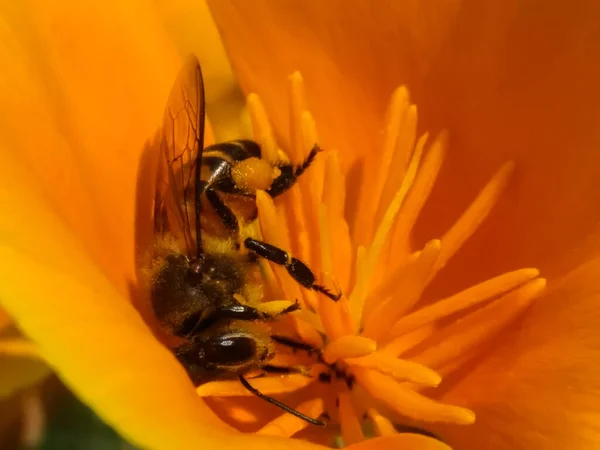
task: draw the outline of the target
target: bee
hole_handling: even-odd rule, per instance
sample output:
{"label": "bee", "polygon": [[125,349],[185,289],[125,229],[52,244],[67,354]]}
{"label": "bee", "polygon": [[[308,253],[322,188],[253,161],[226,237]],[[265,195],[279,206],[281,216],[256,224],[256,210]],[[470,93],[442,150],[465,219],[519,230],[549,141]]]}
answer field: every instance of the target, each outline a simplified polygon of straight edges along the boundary
{"label": "bee", "polygon": [[257,143],[247,140],[227,142],[204,148],[205,110],[204,89],[201,69],[196,57],[190,57],[179,73],[168,99],[162,128],[161,156],[155,193],[153,225],[155,238],[146,274],[153,310],[163,329],[177,341],[171,349],[196,386],[212,380],[237,379],[253,394],[312,424],[325,425],[322,421],[310,418],[253,388],[246,377],[250,373],[268,369],[268,363],[274,356],[276,339],[271,332],[270,323],[299,308],[298,302],[262,302],[262,281],[259,263],[261,258],[285,267],[290,275],[304,287],[319,292],[335,301],[341,297],[316,283],[316,277],[308,266],[285,251],[259,239],[256,215],[256,189],[264,190],[274,197],[288,190],[310,165],[319,150],[316,145],[303,163],[295,166],[288,162],[269,162],[261,158],[261,148]]}

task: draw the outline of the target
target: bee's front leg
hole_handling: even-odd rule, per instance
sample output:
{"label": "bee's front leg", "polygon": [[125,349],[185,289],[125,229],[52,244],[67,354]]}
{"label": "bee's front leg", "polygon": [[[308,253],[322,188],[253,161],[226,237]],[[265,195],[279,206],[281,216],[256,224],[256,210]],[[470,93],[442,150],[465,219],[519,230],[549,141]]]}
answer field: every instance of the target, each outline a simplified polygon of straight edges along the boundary
{"label": "bee's front leg", "polygon": [[[238,304],[223,306],[215,309],[200,319],[192,329],[186,334],[192,335],[208,328],[219,320],[240,320],[244,321],[265,320],[275,320],[280,316],[298,310],[300,307],[298,303],[280,302],[276,303],[284,303],[289,305],[278,311],[270,311],[270,308],[264,308],[258,309],[251,306]],[[267,305],[275,302],[268,302],[263,305]]]}

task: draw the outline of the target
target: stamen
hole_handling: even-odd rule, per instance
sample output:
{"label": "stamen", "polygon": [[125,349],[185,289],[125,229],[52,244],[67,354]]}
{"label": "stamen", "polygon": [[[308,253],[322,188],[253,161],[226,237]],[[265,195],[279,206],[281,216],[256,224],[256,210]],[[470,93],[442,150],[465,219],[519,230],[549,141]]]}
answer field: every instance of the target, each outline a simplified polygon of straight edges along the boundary
{"label": "stamen", "polygon": [[475,231],[481,223],[488,215],[505,189],[512,174],[514,169],[514,165],[511,161],[502,166],[490,181],[483,189],[475,200],[446,234],[442,239],[442,250],[436,266],[436,271],[442,268],[446,263],[454,254]]}
{"label": "stamen", "polygon": [[475,419],[474,413],[466,408],[439,403],[399,384],[392,378],[375,370],[353,368],[352,373],[356,378],[357,382],[375,399],[400,414],[414,419],[429,422],[442,422],[460,424],[472,424]]}
{"label": "stamen", "polygon": [[[324,181],[325,177],[325,169],[324,158],[315,158],[310,168],[311,170],[305,172],[303,179],[309,183],[311,195],[310,199],[312,202],[313,207],[317,207],[322,201]],[[311,114],[306,110],[302,115],[302,125],[305,147],[307,150],[307,155],[312,149],[314,145],[318,144],[318,140],[315,123]]]}
{"label": "stamen", "polygon": [[276,165],[279,160],[278,149],[274,135],[266,112],[259,96],[254,93],[250,93],[247,98],[247,106],[251,121],[255,140],[261,144],[261,156],[272,165]]}
{"label": "stamen", "polygon": [[[505,164],[479,194],[475,200],[440,240],[433,239],[420,251],[412,252],[410,242],[411,231],[432,189],[445,155],[447,140],[446,132],[440,133],[425,153],[427,133],[417,139],[417,108],[410,104],[407,88],[401,87],[394,92],[388,109],[383,143],[377,166],[366,175],[368,182],[352,212],[352,232],[347,222],[346,191],[348,184],[337,152],[328,149],[319,156],[291,190],[277,199],[277,207],[264,192],[257,193],[259,219],[265,240],[293,253],[305,261],[317,276],[319,284],[330,286],[330,276],[341,281],[344,295],[337,302],[298,286],[281,267],[268,264],[267,281],[277,285],[284,296],[271,298],[301,299],[304,308],[293,315],[284,315],[272,327],[291,339],[298,339],[319,351],[291,349],[280,342],[272,365],[289,367],[306,373],[253,379],[252,384],[267,395],[298,390],[311,382],[322,392],[297,406],[301,412],[315,418],[325,410],[331,419],[340,423],[345,445],[363,440],[363,411],[371,419],[378,435],[387,436],[397,434],[392,422],[379,412],[390,409],[400,415],[420,421],[469,424],[475,421],[474,413],[466,408],[439,403],[420,394],[423,387],[438,386],[444,373],[459,367],[475,355],[491,337],[517,317],[544,288],[545,280],[539,279],[537,269],[523,269],[498,276],[413,312],[427,284],[475,231],[488,214],[506,187],[512,171],[512,163]],[[302,77],[295,72],[289,79],[291,144],[287,155],[296,165],[304,160],[318,140],[314,118],[307,108]],[[262,104],[257,96],[249,96],[249,108],[258,141],[271,159],[278,150]],[[291,436],[304,428],[306,423],[286,413],[263,427],[259,434]],[[236,381],[211,383],[198,388],[204,395],[248,395],[247,391]],[[266,307],[273,315],[286,306],[281,301]],[[462,312],[462,319],[440,323],[441,319]],[[407,359],[398,358],[409,352]]]}
{"label": "stamen", "polygon": [[298,319],[306,326],[311,328],[315,331],[320,333],[324,333],[324,328],[322,324],[322,320],[321,316],[305,308],[303,308],[297,312],[293,318]]}
{"label": "stamen", "polygon": [[309,240],[308,226],[304,212],[303,201],[303,194],[301,190],[296,188],[292,188],[287,193],[290,197],[290,201],[284,202],[283,206],[286,213],[286,220],[289,225],[289,234],[294,237],[291,243],[293,251],[304,259],[310,262],[312,255],[312,246]]}
{"label": "stamen", "polygon": [[367,412],[368,417],[372,420],[376,432],[378,436],[389,436],[393,435],[397,433],[392,422],[382,415],[374,408],[370,408]]}
{"label": "stamen", "polygon": [[405,273],[417,260],[421,254],[420,250],[413,253],[406,258],[398,261],[393,268],[386,272],[385,278],[369,293],[365,301],[364,310],[362,316],[362,322],[363,324],[370,320],[372,313],[383,299],[386,299],[398,292],[399,280],[406,279]]}
{"label": "stamen", "polygon": [[367,355],[373,352],[377,349],[377,345],[375,341],[362,336],[352,335],[346,335],[334,340],[327,345],[324,350],[322,356],[324,361],[331,364],[341,359],[358,357]]}
{"label": "stamen", "polygon": [[[349,226],[344,218],[345,196],[345,181],[341,170],[338,152],[328,152],[325,162],[325,182],[323,194],[323,204],[326,208],[329,234],[336,237],[330,241],[330,251],[335,271],[335,277],[341,285],[342,291],[346,292],[350,284],[350,277],[352,266],[352,243],[350,237]],[[324,267],[323,271],[328,271]],[[331,269],[330,273],[334,273]]]}
{"label": "stamen", "polygon": [[360,325],[361,319],[363,316],[363,310],[365,305],[365,301],[361,301],[361,297],[354,293],[359,292],[368,292],[369,284],[367,278],[367,274],[365,270],[363,270],[367,262],[367,250],[364,246],[359,245],[356,250],[355,276],[356,278],[352,292],[348,300],[350,307],[353,320],[355,324]]}
{"label": "stamen", "polygon": [[276,316],[289,307],[291,307],[295,303],[285,300],[276,300],[264,302],[258,305],[257,309],[266,314],[272,316]]}
{"label": "stamen", "polygon": [[303,79],[300,73],[296,71],[289,78],[288,90],[290,101],[290,127],[291,147],[289,152],[290,159],[296,164],[301,163],[306,153],[306,149],[304,143],[304,136],[300,125],[301,121],[302,113],[307,110],[307,106],[305,96]]}
{"label": "stamen", "polygon": [[281,217],[278,216],[276,208],[271,197],[263,191],[257,191],[256,196],[257,205],[259,212],[259,221],[261,233],[264,239],[268,240],[269,243],[284,248],[289,248],[290,244],[290,241],[286,226],[284,227],[281,226]]}
{"label": "stamen", "polygon": [[344,360],[350,367],[358,367],[374,369],[391,376],[398,381],[407,381],[412,382],[426,386],[437,386],[441,381],[441,376],[428,367],[421,364],[406,360],[399,359],[395,356],[385,352],[378,351],[360,358],[348,358]]}
{"label": "stamen", "polygon": [[[294,328],[299,337],[301,341],[316,349],[319,349],[323,347],[324,343],[322,335],[318,330],[318,329],[303,320],[297,320],[295,316],[293,319],[294,323]],[[319,328],[322,329],[322,326]]]}
{"label": "stamen", "polygon": [[[325,168],[324,162],[322,157],[317,157],[313,162],[310,168],[299,179],[297,184],[302,193],[301,200],[303,201],[301,214],[305,216],[306,231],[310,239],[308,244],[309,248],[309,253],[312,257],[320,255],[320,240],[318,210],[322,198],[323,192]],[[303,155],[302,160],[306,159],[315,144],[319,143],[315,123],[311,114],[307,111],[303,111],[301,115],[299,127],[301,131],[303,150]],[[312,258],[311,261],[312,270],[320,271],[320,258]],[[306,258],[308,255],[301,255]]]}
{"label": "stamen", "polygon": [[[357,210],[364,211],[356,220],[354,230],[354,241],[359,242],[367,242],[371,235],[374,227],[376,214],[379,205],[387,206],[388,203],[383,203],[382,195],[391,167],[399,171],[399,176],[403,177],[406,166],[397,167],[391,166],[397,146],[402,122],[410,103],[408,89],[403,85],[394,91],[391,97],[386,114],[385,129],[380,162],[375,172],[375,176],[369,181],[371,189],[359,191],[362,193]],[[404,156],[408,160],[409,153]]]}
{"label": "stamen", "polygon": [[507,273],[485,281],[450,297],[436,302],[422,309],[408,315],[399,320],[390,332],[390,336],[395,337],[405,334],[434,321],[449,315],[474,306],[480,303],[514,289],[535,278],[539,275],[539,270],[535,269],[522,269],[516,271]]}
{"label": "stamen", "polygon": [[[290,414],[282,414],[262,427],[257,433],[261,435],[282,436],[290,437],[309,426],[307,422],[297,417]],[[324,403],[322,398],[314,398],[303,402],[294,409],[309,417],[315,418],[321,415],[324,411]]]}
{"label": "stamen", "polygon": [[[287,251],[290,247],[288,231],[286,227],[282,225],[282,218],[277,212],[272,199],[269,195],[262,191],[257,191],[256,196],[256,201],[258,209],[258,213],[261,232],[265,241]],[[289,275],[283,267],[275,265],[271,265],[276,277],[284,291],[286,298],[294,299],[298,299],[302,298],[299,286]]]}
{"label": "stamen", "polygon": [[387,261],[391,263],[398,260],[401,260],[410,254],[410,240],[411,232],[419,215],[428,199],[443,163],[447,146],[448,138],[446,132],[442,132],[427,151],[412,188],[409,193],[402,209],[402,213],[398,217],[391,233],[391,240],[388,249]]}
{"label": "stamen", "polygon": [[517,316],[523,312],[544,289],[546,285],[546,279],[538,278],[511,292],[499,299],[471,314],[462,320],[456,322],[437,332],[435,336],[437,344],[429,347],[420,354],[412,359],[430,367],[440,367],[445,364],[464,355],[479,346],[485,341],[512,322]]}
{"label": "stamen", "polygon": [[396,294],[387,301],[381,301],[379,305],[370,317],[364,328],[363,335],[379,340],[389,332],[394,323],[400,319],[405,312],[411,308],[419,299],[440,253],[441,245],[439,240],[432,240],[425,247],[416,261],[411,265],[407,269],[404,273],[407,276],[398,281],[398,290]]}
{"label": "stamen", "polygon": [[[320,295],[319,300],[319,310],[325,331],[331,339],[348,334],[353,332],[353,324],[349,309],[348,302],[344,296],[336,302],[332,302],[329,298]],[[330,241],[327,220],[327,213],[323,204],[319,209],[319,219],[321,242],[321,258],[323,262],[323,271],[327,274],[331,274],[333,270],[331,258]]]}
{"label": "stamen", "polygon": [[344,441],[344,445],[347,446],[362,441],[364,438],[361,424],[350,399],[350,394],[346,391],[339,393],[339,414],[342,436]]}
{"label": "stamen", "polygon": [[281,285],[277,281],[272,265],[266,261],[262,261],[261,266],[262,276],[264,276],[267,293],[271,293],[270,294],[269,298],[281,298],[285,297],[285,293],[283,291]]}
{"label": "stamen", "polygon": [[413,149],[417,152],[422,152],[428,136],[427,134],[423,135],[419,141],[420,149],[415,148],[417,122],[417,107],[413,104],[408,107],[401,123],[393,157],[391,164],[384,168],[387,170],[386,181],[375,217],[375,223],[378,223],[382,218],[387,206],[392,201],[394,194],[398,189],[404,180],[407,168]]}
{"label": "stamen", "polygon": [[[292,392],[304,387],[314,381],[303,375],[292,374],[285,377],[260,377],[252,379],[252,386],[256,389],[267,395],[272,395],[281,393]],[[246,390],[240,382],[236,380],[228,380],[226,381],[214,381],[209,383],[203,384],[196,388],[197,394],[202,397],[219,396],[251,396],[253,394]]]}
{"label": "stamen", "polygon": [[326,205],[332,216],[343,220],[344,216],[344,208],[346,199],[345,184],[345,179],[342,172],[338,151],[329,151],[327,154],[325,167],[326,171],[324,179],[323,204]]}
{"label": "stamen", "polygon": [[350,302],[353,307],[357,307],[362,310],[367,292],[367,288],[370,281],[382,249],[386,241],[389,232],[394,223],[396,217],[409,190],[415,178],[422,153],[422,147],[416,146],[415,151],[413,155],[406,174],[398,191],[391,202],[376,232],[372,243],[368,251],[367,258],[364,265],[365,267],[360,270],[365,272],[364,277],[360,286],[357,285],[351,295]]}
{"label": "stamen", "polygon": [[397,357],[414,348],[421,343],[432,337],[437,330],[433,325],[426,325],[412,332],[403,335],[390,341],[383,346],[380,350]]}
{"label": "stamen", "polygon": [[327,207],[321,203],[318,207],[320,231],[321,245],[321,267],[322,271],[328,273],[332,273],[333,267],[332,263],[331,246],[331,241],[329,235],[329,229],[327,221]]}

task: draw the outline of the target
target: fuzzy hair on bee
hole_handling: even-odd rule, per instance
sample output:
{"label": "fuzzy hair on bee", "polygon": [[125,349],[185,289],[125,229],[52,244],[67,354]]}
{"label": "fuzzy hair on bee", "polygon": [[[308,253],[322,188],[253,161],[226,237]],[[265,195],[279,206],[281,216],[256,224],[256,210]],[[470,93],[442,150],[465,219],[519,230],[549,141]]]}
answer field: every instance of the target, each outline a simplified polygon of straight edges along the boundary
{"label": "fuzzy hair on bee", "polygon": [[220,379],[238,379],[253,394],[313,424],[324,425],[321,421],[307,417],[282,403],[255,390],[246,378],[248,374],[267,369],[276,349],[271,327],[272,322],[299,309],[296,301],[264,301],[260,265],[262,259],[285,267],[290,276],[304,287],[321,293],[336,301],[342,294],[334,294],[316,282],[316,277],[307,265],[284,250],[262,241],[257,221],[256,190],[263,190],[274,198],[290,188],[309,166],[320,150],[316,144],[306,160],[295,167],[289,160],[269,161],[262,158],[260,145],[251,140],[238,140],[204,147],[205,107],[202,73],[197,59],[191,56],[180,71],[168,98],[164,116],[154,204],[153,222],[154,240],[147,263],[140,271],[142,283],[148,287],[154,313],[164,332],[176,339],[172,351],[196,385]]}

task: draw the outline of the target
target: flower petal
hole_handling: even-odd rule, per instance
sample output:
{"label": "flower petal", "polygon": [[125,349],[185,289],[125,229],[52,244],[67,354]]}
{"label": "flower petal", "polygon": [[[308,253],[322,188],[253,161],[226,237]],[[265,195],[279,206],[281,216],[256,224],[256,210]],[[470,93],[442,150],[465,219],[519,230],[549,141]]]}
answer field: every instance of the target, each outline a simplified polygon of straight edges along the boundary
{"label": "flower petal", "polygon": [[437,439],[417,434],[404,433],[391,436],[382,437],[368,440],[349,446],[347,450],[377,450],[382,448],[404,450],[451,450],[451,447]]}
{"label": "flower petal", "polygon": [[488,354],[483,363],[446,378],[441,388],[448,391],[443,400],[467,405],[477,413],[477,422],[465,433],[457,429],[445,428],[437,430],[454,447],[476,448],[485,442],[488,449],[523,448],[534,449],[595,448],[600,440],[600,427],[596,419],[600,400],[600,367],[595,363],[600,357],[600,315],[598,311],[600,292],[596,282],[600,267],[600,260],[597,259],[582,266],[564,278],[550,285],[544,297],[534,302],[530,313],[508,333],[504,334],[495,351]]}
{"label": "flower petal", "polygon": [[167,95],[179,66],[179,59],[170,49],[152,10],[141,0],[110,6],[91,1],[77,2],[64,1],[51,4],[35,0],[30,0],[17,7],[2,10],[0,59],[4,61],[0,94],[3,104],[0,116],[2,142],[11,143],[14,154],[26,164],[36,183],[44,188],[47,199],[81,239],[86,248],[124,294],[134,273],[134,227],[136,180],[139,158],[144,148],[153,138],[161,119]]}
{"label": "flower petal", "polygon": [[251,137],[251,128],[245,112],[245,99],[233,74],[218,33],[205,1],[171,0],[156,2],[160,16],[178,48],[183,58],[191,51],[195,52],[202,66],[205,85],[207,110],[211,117],[216,137],[218,142],[246,137]]}
{"label": "flower petal", "polygon": [[[578,0],[567,8],[554,4],[541,15],[534,0],[514,0],[485,5],[439,0],[415,7],[412,3],[355,1],[350,9],[334,1],[305,0],[286,3],[286,8],[274,0],[258,0],[254,2],[209,0],[209,5],[244,91],[256,91],[261,97],[279,135],[286,136],[287,120],[280,102],[285,93],[285,76],[299,69],[305,79],[310,105],[325,146],[337,147],[347,163],[359,154],[366,155],[364,173],[378,173],[367,165],[379,163],[372,152],[380,147],[379,138],[387,100],[396,87],[406,83],[419,110],[420,129],[448,128],[451,141],[449,155],[416,230],[418,245],[445,232],[502,162],[515,159],[517,171],[513,187],[492,216],[443,273],[444,296],[460,289],[473,279],[480,279],[521,266],[541,266],[542,273],[559,272],[600,246],[600,238],[584,245],[583,239],[597,229],[600,193],[595,187],[599,164],[600,130],[592,118],[598,116],[600,101],[597,60],[600,53],[596,30],[600,4]],[[368,190],[368,179],[356,177],[352,184]],[[492,256],[482,261],[482,247]],[[578,249],[565,261],[564,252]]]}
{"label": "flower petal", "polygon": [[[247,448],[247,438],[234,434],[210,412],[195,392],[184,370],[154,337],[125,297],[134,271],[134,226],[136,179],[139,158],[146,144],[151,144],[179,63],[162,38],[159,23],[146,3],[135,0],[126,4],[112,5],[89,2],[64,2],[51,5],[35,1],[2,11],[0,58],[5,61],[0,93],[3,103],[0,132],[4,147],[0,153],[0,203],[8,213],[0,223],[0,257],[3,282],[0,288],[0,303],[38,345],[39,350],[67,385],[113,427],[134,443],[145,448],[184,448],[191,442],[207,448],[221,448],[226,438],[230,448]],[[285,441],[257,437],[257,445],[267,448],[283,448]],[[298,443],[291,448],[315,448],[309,444]]]}
{"label": "flower petal", "polygon": [[[130,304],[122,300],[107,280],[94,266],[59,219],[32,193],[27,191],[26,182],[19,186],[15,182],[12,186],[20,193],[18,200],[29,207],[24,211],[12,207],[12,224],[44,223],[44,233],[23,233],[21,242],[15,237],[10,244],[6,221],[0,225],[0,258],[4,281],[0,287],[0,300],[3,306],[19,324],[20,328],[37,343],[39,351],[73,390],[111,424],[135,442],[155,447],[178,438],[176,433],[197,437],[198,423],[205,408],[196,396],[186,374],[168,351],[158,343]],[[14,207],[15,199],[5,196],[10,190],[2,190],[2,204]],[[42,263],[33,251],[35,248],[44,256]],[[207,412],[203,422],[209,422],[211,415]]]}
{"label": "flower petal", "polygon": [[[7,281],[0,284],[0,303],[18,322],[22,330],[37,343],[40,353],[69,387],[105,420],[131,442],[142,447],[159,449],[186,448],[190,441],[207,448],[221,447],[226,441],[231,449],[247,448],[249,438],[235,433],[220,422],[196,394],[185,372],[170,352],[156,340],[133,307],[121,298],[105,277],[94,266],[70,232],[35,195],[21,186],[19,199],[26,204],[33,223],[45,223],[45,237],[34,233],[30,246],[39,248],[46,260],[40,262],[17,240],[14,245],[8,245],[5,223],[0,231],[0,270]],[[285,441],[263,438],[253,440],[258,444],[271,449],[285,448]],[[309,444],[297,443],[288,448],[316,448]],[[22,212],[11,217],[17,222],[24,224]],[[0,197],[0,202],[6,204],[7,197]]]}
{"label": "flower petal", "polygon": [[309,101],[325,146],[339,147],[345,169],[353,168],[351,184],[367,190],[370,182],[351,161],[366,154],[363,173],[378,173],[372,168],[381,161],[374,157],[387,99],[397,85],[406,84],[419,108],[419,128],[433,130],[448,128],[450,139],[447,155],[433,190],[414,230],[407,229],[416,247],[448,230],[498,168],[508,160],[514,160],[516,170],[506,192],[482,226],[439,274],[427,293],[432,298],[448,296],[477,281],[520,267],[537,267],[549,281],[550,290],[500,344],[500,352],[493,352],[455,386],[446,380],[449,402],[467,405],[477,411],[478,419],[466,434],[461,428],[445,429],[453,445],[464,447],[533,448],[595,447],[600,439],[596,418],[599,402],[595,350],[598,346],[597,292],[600,288],[597,262],[590,262],[557,288],[554,281],[581,263],[597,257],[600,250],[600,192],[598,188],[600,132],[596,119],[600,111],[598,19],[600,4],[579,0],[568,5],[550,4],[541,15],[536,0],[514,0],[493,3],[435,1],[416,7],[409,2],[354,1],[351,9],[334,1],[304,0],[285,4],[267,0],[253,2],[208,0],[244,90],[259,92],[277,133],[286,136],[286,117],[280,113],[284,75],[300,69],[306,82]]}
{"label": "flower petal", "polygon": [[[407,79],[398,79],[399,68],[412,67],[421,74],[426,68],[424,60],[432,58],[436,50],[431,42],[440,43],[455,11],[461,6],[455,2],[439,1],[435,11],[402,2],[379,2],[375,8],[371,1],[353,1],[351,9],[338,1],[321,2],[317,0],[287,2],[285,8],[278,1],[260,0],[248,4],[242,0],[225,2],[209,0],[208,2],[243,89],[258,92],[272,116],[275,128],[281,132],[287,129],[286,117],[279,111],[285,111],[280,104],[287,75],[299,69],[305,79],[310,99],[319,99],[309,105],[320,128],[320,135],[325,145],[338,147],[344,153],[364,151],[366,155],[376,147],[373,138],[380,129],[382,114],[393,89]],[[378,80],[378,92],[363,90],[365,86],[374,87],[373,80]],[[417,50],[427,53],[418,55],[419,67],[413,67]],[[413,48],[410,44],[416,44],[418,49]]]}

